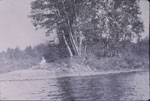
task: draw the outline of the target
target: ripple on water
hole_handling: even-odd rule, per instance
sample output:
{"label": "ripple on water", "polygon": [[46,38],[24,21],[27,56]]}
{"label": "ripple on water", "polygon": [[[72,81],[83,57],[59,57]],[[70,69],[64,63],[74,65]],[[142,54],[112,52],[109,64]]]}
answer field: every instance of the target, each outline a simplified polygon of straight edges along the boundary
{"label": "ripple on water", "polygon": [[3,100],[5,99],[10,100],[28,100],[26,99],[35,100],[40,100],[61,101],[85,101],[94,101],[107,100],[107,101],[111,99],[116,101],[129,100],[145,100],[149,99],[149,73],[147,72],[133,72],[131,73],[121,73],[117,74],[101,75],[90,76],[76,77],[67,77],[51,79],[42,80],[24,81],[19,81],[11,82],[7,81],[3,82],[0,82],[0,99]]}

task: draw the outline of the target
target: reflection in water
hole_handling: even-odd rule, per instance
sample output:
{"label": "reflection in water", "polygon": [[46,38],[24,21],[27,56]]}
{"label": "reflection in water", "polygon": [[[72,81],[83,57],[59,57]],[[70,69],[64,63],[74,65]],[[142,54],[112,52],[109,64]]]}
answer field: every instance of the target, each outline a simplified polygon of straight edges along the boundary
{"label": "reflection in water", "polygon": [[25,81],[15,81],[11,82],[7,81],[3,82],[0,81],[0,98],[1,100],[5,99],[9,99],[13,100],[17,99],[22,100],[20,99],[25,100],[29,99],[32,100],[39,100],[60,101],[102,101],[100,100],[108,101],[112,101],[110,100],[117,101],[121,101],[125,100],[129,101],[136,100],[147,100],[149,97],[149,73],[147,72],[137,72],[133,73],[125,73],[119,74],[99,75],[94,76],[74,77],[67,77],[54,79]]}
{"label": "reflection in water", "polygon": [[63,101],[82,101],[80,100],[91,101],[107,100],[113,99],[115,101],[119,101],[120,99],[123,95],[124,91],[125,90],[121,89],[122,84],[118,82],[117,77],[116,78],[112,76],[107,76],[109,77],[103,76],[93,76],[83,77],[65,78],[61,78],[57,80],[59,85],[59,87],[63,93],[63,97],[65,97]]}
{"label": "reflection in water", "polygon": [[64,101],[79,101],[83,100],[88,101],[95,101],[104,100],[108,101],[112,100],[116,101],[129,100],[144,100],[148,99],[149,95],[149,88],[148,84],[149,82],[148,77],[149,77],[147,72],[145,76],[145,73],[138,73],[138,76],[137,73],[125,73],[123,74],[119,74],[103,75],[91,76],[83,77],[63,78],[57,79],[57,83],[59,84],[59,89],[61,89]]}

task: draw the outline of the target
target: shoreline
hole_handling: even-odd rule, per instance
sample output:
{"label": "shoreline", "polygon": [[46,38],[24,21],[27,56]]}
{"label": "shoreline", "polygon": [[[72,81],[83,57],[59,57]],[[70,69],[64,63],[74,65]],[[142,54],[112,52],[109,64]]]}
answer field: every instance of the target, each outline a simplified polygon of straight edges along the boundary
{"label": "shoreline", "polygon": [[56,78],[71,77],[89,76],[100,75],[106,75],[123,73],[138,72],[146,71],[148,69],[139,69],[123,70],[117,70],[113,71],[115,70],[107,71],[98,71],[94,72],[96,71],[82,72],[66,73],[56,72],[43,69],[34,69],[36,70],[30,69],[26,69],[28,70],[19,70],[4,74],[1,74],[0,77],[0,82],[5,81],[23,81],[38,80],[52,79]]}

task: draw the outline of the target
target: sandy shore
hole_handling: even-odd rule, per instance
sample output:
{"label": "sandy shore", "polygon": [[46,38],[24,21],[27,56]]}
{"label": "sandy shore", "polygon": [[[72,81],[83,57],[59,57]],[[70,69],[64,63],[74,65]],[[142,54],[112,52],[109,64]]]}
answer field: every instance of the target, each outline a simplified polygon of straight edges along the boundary
{"label": "sandy shore", "polygon": [[56,78],[65,77],[80,76],[98,75],[111,74],[121,73],[130,72],[145,71],[142,69],[138,69],[128,70],[112,71],[108,71],[94,72],[88,71],[90,72],[76,72],[72,73],[58,72],[48,70],[42,69],[30,69],[26,70],[22,70],[14,71],[9,73],[3,74],[0,75],[0,81],[8,81],[23,80],[38,80],[43,79]]}

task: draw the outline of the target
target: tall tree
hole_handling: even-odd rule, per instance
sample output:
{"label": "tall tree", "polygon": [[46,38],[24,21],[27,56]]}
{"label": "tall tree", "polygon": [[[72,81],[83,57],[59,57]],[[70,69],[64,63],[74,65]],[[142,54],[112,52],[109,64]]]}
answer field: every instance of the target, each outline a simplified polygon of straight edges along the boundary
{"label": "tall tree", "polygon": [[121,42],[122,41],[128,41],[130,42],[134,40],[132,39],[137,39],[141,38],[141,34],[144,30],[143,22],[139,16],[141,14],[139,4],[140,3],[136,0],[114,0],[116,1],[112,4],[111,9],[107,14],[109,31],[109,37],[113,40],[110,40],[114,49],[118,49]]}
{"label": "tall tree", "polygon": [[95,42],[100,41],[104,44],[105,44],[107,50],[112,50],[113,48],[115,49],[120,45],[121,41],[126,40],[132,41],[132,39],[136,37],[139,38],[140,34],[143,30],[143,23],[139,17],[140,12],[139,10],[139,6],[137,0],[104,0],[36,0],[31,3],[32,6],[31,17],[33,20],[33,25],[37,28],[45,28],[47,31],[47,36],[51,35],[51,30],[52,32],[55,28],[59,39],[59,43],[64,43],[66,46],[71,57],[72,56],[77,55],[81,55],[81,52],[82,44],[92,43]]}
{"label": "tall tree", "polygon": [[[60,41],[61,39],[66,45],[70,54],[70,56],[77,55],[81,54],[81,50],[82,40],[85,38],[82,31],[78,31],[74,29],[75,25],[77,25],[81,22],[82,24],[86,22],[86,25],[88,21],[89,22],[91,17],[93,16],[94,12],[91,11],[94,11],[92,7],[90,6],[97,4],[90,0],[37,0],[33,2],[32,3],[32,7],[31,18],[32,16],[34,26],[38,28],[42,28],[40,27],[47,29],[47,35],[51,35],[49,34],[53,29],[57,29],[57,33]],[[95,0],[95,2],[97,1],[99,0]],[[81,21],[79,21],[80,19]]]}
{"label": "tall tree", "polygon": [[71,57],[72,56],[76,54],[77,54],[77,48],[75,42],[73,38],[72,24],[75,16],[74,7],[75,5],[73,4],[80,2],[77,0],[78,1],[70,0],[37,0],[32,3],[32,14],[31,16],[34,20],[33,24],[37,27],[42,27],[47,29],[47,35],[49,35],[49,34],[52,30],[57,29],[57,33],[60,40],[63,40],[67,47]]}

